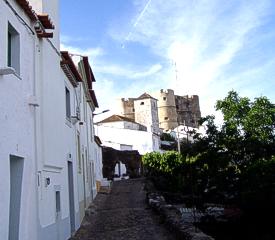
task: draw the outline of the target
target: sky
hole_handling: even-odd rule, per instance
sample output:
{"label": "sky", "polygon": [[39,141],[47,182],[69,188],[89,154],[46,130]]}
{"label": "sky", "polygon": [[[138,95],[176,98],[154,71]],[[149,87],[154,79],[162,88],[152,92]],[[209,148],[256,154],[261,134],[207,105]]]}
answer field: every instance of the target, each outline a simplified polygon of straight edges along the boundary
{"label": "sky", "polygon": [[107,109],[113,109],[117,98],[139,97],[144,92],[154,92],[163,89],[173,89],[177,95],[199,95],[202,115],[215,114],[215,107],[216,100],[224,98],[230,90],[234,89],[242,96],[246,96],[252,99],[261,96],[266,96],[275,103],[275,1],[271,0],[160,0],[60,0],[61,48],[70,52],[88,56],[96,79],[94,87],[99,104],[98,112]]}

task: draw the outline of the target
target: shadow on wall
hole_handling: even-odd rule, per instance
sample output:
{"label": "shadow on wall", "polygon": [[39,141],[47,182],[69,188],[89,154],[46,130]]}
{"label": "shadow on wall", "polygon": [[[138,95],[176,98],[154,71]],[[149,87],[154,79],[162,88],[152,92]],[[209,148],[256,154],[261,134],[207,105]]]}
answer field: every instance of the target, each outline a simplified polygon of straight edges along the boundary
{"label": "shadow on wall", "polygon": [[142,170],[141,161],[141,156],[138,151],[134,150],[128,150],[122,151],[118,150],[108,147],[103,147],[102,155],[103,161],[103,177],[109,179],[107,180],[111,180],[114,178],[115,172],[115,168],[116,164],[120,162],[126,165],[126,174],[131,178],[136,178],[141,176],[141,168]]}

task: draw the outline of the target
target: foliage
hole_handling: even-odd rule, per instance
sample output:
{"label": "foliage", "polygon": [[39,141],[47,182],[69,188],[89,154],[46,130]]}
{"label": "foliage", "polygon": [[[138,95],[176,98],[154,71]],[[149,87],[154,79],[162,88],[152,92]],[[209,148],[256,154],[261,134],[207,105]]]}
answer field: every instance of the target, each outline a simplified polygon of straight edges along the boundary
{"label": "foliage", "polygon": [[173,174],[176,170],[176,169],[180,167],[183,162],[183,158],[182,157],[178,152],[174,151],[168,151],[162,154],[158,152],[153,152],[145,154],[142,158],[142,163],[143,161],[144,166],[146,166],[148,170],[152,170],[152,169],[157,171],[160,173],[164,173]]}
{"label": "foliage", "polygon": [[264,207],[269,206],[274,208],[275,202],[275,110],[275,106],[265,97],[256,98],[252,101],[245,97],[240,97],[236,91],[230,91],[226,97],[222,100],[217,101],[216,106],[216,110],[221,111],[224,120],[221,126],[216,125],[214,116],[207,116],[201,119],[200,123],[205,125],[207,130],[205,136],[194,134],[195,143],[185,142],[181,142],[181,147],[182,157],[175,152],[168,152],[163,154],[155,153],[145,155],[143,159],[144,165],[146,165],[155,176],[164,176],[175,185],[176,182],[177,191],[198,196],[205,201],[209,201],[223,203],[233,203],[246,208],[249,206],[254,209],[260,206]]}

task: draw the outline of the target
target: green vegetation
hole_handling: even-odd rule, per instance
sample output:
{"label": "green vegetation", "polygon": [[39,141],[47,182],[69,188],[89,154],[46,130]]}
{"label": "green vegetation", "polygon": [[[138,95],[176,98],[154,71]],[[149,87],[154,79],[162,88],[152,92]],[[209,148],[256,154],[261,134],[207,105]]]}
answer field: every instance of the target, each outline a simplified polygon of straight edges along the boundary
{"label": "green vegetation", "polygon": [[215,123],[215,116],[207,116],[201,119],[201,123],[207,127],[206,136],[194,134],[195,143],[181,143],[182,154],[180,157],[176,151],[165,152],[164,154],[156,153],[146,154],[143,158],[143,162],[148,171],[148,175],[154,178],[156,182],[161,182],[160,187],[166,191],[176,191],[185,194],[192,194],[201,201],[206,202],[213,202],[237,205],[243,209],[270,209],[275,207],[275,106],[265,97],[256,98],[252,101],[245,97],[241,97],[234,91],[230,91],[227,97],[222,100],[217,101],[216,110],[221,111],[224,121],[222,125],[218,127]]}

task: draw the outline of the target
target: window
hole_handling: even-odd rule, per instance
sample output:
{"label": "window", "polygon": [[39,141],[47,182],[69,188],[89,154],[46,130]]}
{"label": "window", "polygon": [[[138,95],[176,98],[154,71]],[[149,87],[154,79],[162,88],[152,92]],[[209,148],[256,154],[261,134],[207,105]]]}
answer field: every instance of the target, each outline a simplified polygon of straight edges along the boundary
{"label": "window", "polygon": [[20,75],[20,35],[10,23],[8,23],[8,31],[7,36],[8,34],[7,45],[7,66],[10,67],[14,68],[15,72],[19,75]]}
{"label": "window", "polygon": [[165,102],[167,98],[165,97],[163,97],[163,99]]}
{"label": "window", "polygon": [[169,120],[169,118],[167,117],[165,117],[164,120]]}
{"label": "window", "polygon": [[70,122],[71,118],[71,113],[70,98],[70,92],[67,87],[65,87],[65,91],[66,103],[66,116],[67,120],[69,120]]}
{"label": "window", "polygon": [[132,111],[135,112],[135,108],[133,108]]}
{"label": "window", "polygon": [[87,105],[85,99],[85,94],[83,94],[83,105],[84,119],[85,123],[86,122],[87,116]]}
{"label": "window", "polygon": [[77,150],[78,164],[78,171],[80,174],[82,170],[81,167],[81,155],[80,140],[80,135],[78,131],[77,136]]}
{"label": "window", "polygon": [[85,153],[86,167],[86,182],[90,181],[89,180],[89,168],[88,165],[89,167],[88,162],[88,157],[87,148],[85,148]]}
{"label": "window", "polygon": [[93,120],[91,117],[90,122],[90,133],[91,137],[90,135],[91,138],[91,142],[93,142],[94,138],[93,131]]}
{"label": "window", "polygon": [[141,102],[140,105],[144,105],[144,102]]}
{"label": "window", "polygon": [[56,191],[55,194],[56,192],[55,196],[56,194],[56,213],[60,213],[61,209],[61,202],[60,195],[60,191]]}

